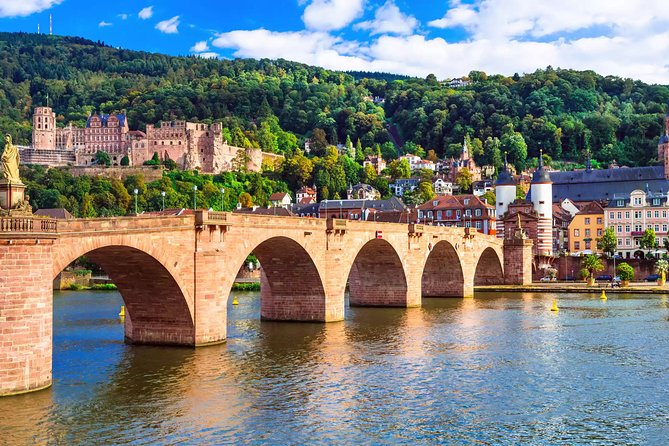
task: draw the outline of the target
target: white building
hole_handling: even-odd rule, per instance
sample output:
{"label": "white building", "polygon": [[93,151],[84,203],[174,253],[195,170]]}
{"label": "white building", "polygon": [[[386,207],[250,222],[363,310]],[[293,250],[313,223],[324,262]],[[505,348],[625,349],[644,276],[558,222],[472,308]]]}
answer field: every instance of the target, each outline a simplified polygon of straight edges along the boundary
{"label": "white building", "polygon": [[453,183],[448,182],[441,178],[437,178],[433,183],[433,188],[434,192],[438,195],[453,195]]}

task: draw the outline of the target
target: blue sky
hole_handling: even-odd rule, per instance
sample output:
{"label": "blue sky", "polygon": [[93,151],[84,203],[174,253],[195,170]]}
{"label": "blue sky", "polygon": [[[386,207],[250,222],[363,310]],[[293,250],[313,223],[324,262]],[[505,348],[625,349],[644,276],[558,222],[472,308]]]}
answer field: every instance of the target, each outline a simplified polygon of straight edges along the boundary
{"label": "blue sky", "polygon": [[601,73],[669,84],[669,18],[664,0],[563,0],[559,3],[547,0],[263,0],[248,1],[212,0],[186,2],[169,0],[94,2],[79,0],[0,0],[0,30],[36,32],[38,22],[43,32],[48,32],[49,14],[53,14],[55,34],[82,36],[124,48],[153,51],[175,55],[199,54],[205,57],[280,57],[334,69],[383,71],[423,76],[434,72],[440,79],[463,75],[474,69],[510,75],[516,72],[529,72],[548,66],[595,70]]}

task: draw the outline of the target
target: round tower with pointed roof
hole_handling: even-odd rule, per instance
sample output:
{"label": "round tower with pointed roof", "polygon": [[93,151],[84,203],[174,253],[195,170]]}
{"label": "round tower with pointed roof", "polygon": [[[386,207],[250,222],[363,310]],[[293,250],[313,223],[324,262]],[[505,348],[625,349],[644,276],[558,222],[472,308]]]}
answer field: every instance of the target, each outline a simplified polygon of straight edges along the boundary
{"label": "round tower with pointed roof", "polygon": [[543,151],[540,152],[538,167],[534,173],[532,179],[530,189],[531,200],[538,217],[537,236],[537,250],[540,255],[548,255],[552,254],[553,240],[552,228],[553,224],[552,207],[552,181],[548,171],[544,168],[543,161]]}
{"label": "round tower with pointed roof", "polygon": [[502,219],[508,210],[508,206],[515,200],[516,194],[516,183],[508,169],[507,155],[505,151],[505,157],[503,170],[499,174],[495,183],[496,205],[496,228],[497,236],[501,238],[504,237],[504,224]]}

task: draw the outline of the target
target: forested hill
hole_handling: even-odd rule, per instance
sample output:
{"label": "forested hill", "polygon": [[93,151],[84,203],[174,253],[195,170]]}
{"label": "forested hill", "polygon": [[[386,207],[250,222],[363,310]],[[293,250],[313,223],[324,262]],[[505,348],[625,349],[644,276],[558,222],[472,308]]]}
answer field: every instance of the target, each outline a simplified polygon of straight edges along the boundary
{"label": "forested hill", "polygon": [[183,119],[206,122],[223,120],[235,145],[260,146],[271,151],[290,153],[317,128],[323,129],[329,143],[360,140],[362,147],[373,150],[377,143],[387,157],[395,155],[387,129],[389,119],[398,128],[408,150],[433,149],[440,156],[455,155],[465,137],[469,138],[471,151],[480,163],[501,164],[501,153],[508,149],[510,160],[521,167],[542,148],[552,159],[582,161],[586,150],[590,150],[595,159],[605,163],[615,159],[621,164],[640,165],[653,164],[669,93],[669,88],[616,77],[603,77],[591,71],[548,69],[513,77],[470,72],[471,85],[453,90],[430,74],[425,80],[392,75],[338,72],[282,60],[211,60],[192,57],[177,57],[119,49],[79,38],[0,32],[0,131],[10,131],[22,145],[30,142],[30,117],[34,106],[45,104],[47,95],[62,124],[72,121],[81,125],[93,108],[103,112],[126,111],[132,129],[162,120]]}

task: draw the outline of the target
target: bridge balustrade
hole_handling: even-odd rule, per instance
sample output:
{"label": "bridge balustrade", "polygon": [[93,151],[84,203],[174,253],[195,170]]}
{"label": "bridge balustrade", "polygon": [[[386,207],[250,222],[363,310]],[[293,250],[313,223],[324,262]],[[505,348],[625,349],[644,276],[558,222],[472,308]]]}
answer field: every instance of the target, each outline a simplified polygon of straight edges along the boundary
{"label": "bridge balustrade", "polygon": [[29,217],[2,217],[0,220],[0,232],[7,233],[57,233],[57,221],[49,219],[36,219]]}

